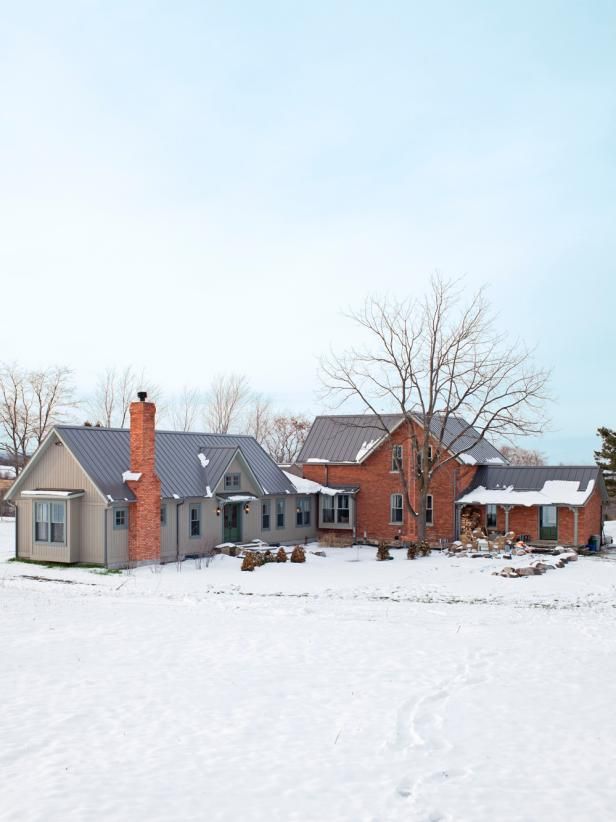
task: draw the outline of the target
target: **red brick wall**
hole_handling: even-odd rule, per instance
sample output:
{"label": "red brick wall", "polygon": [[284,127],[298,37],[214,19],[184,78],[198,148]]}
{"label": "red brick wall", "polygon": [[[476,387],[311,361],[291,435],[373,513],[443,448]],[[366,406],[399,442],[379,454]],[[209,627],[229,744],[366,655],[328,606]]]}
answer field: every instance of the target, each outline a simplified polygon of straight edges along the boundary
{"label": "red brick wall", "polygon": [[584,508],[580,513],[579,524],[579,536],[580,544],[587,544],[588,540],[591,535],[598,535],[602,534],[603,516],[602,499],[599,491],[596,487]]}
{"label": "red brick wall", "polygon": [[135,402],[130,405],[130,470],[143,474],[138,481],[128,481],[127,485],[136,496],[136,502],[129,507],[129,562],[151,562],[160,560],[160,482],[155,470],[155,404],[147,402]]}
{"label": "red brick wall", "polygon": [[[574,512],[565,506],[558,506],[558,542],[564,544],[586,545],[591,534],[600,534],[602,511],[601,497],[599,491],[595,490],[585,506],[579,510],[578,529],[578,538],[576,544],[575,533]],[[520,506],[512,509],[509,514],[509,529],[517,534],[528,534],[532,541],[540,539],[539,506],[528,507]],[[505,513],[501,506],[497,507],[497,531],[505,531]],[[482,511],[482,526],[485,527],[486,506],[471,506]]]}
{"label": "red brick wall", "polygon": [[[418,496],[412,463],[411,440],[405,427],[401,426],[393,435],[391,441],[385,443],[361,464],[344,465],[313,463],[306,463],[303,467],[304,477],[326,485],[355,485],[361,487],[356,496],[356,535],[361,538],[364,534],[370,538],[394,538],[397,534],[417,538],[416,518],[405,510],[403,523],[392,525],[390,521],[390,495],[403,492],[399,474],[391,471],[392,449],[393,444],[402,444],[405,469],[411,476],[411,500],[416,511],[418,504]],[[455,531],[454,499],[470,484],[476,470],[474,466],[459,465],[456,461],[452,460],[436,472],[432,480],[430,492],[433,496],[434,514],[434,524],[427,527],[427,539],[435,544],[440,538],[453,539]]]}

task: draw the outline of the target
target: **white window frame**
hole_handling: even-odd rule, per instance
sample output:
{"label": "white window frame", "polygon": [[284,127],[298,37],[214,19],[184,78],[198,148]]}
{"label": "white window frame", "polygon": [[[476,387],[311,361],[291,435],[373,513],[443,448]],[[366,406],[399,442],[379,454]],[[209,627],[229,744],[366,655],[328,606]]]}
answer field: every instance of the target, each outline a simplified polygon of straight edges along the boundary
{"label": "white window frame", "polygon": [[[336,521],[336,511],[335,507],[334,496],[323,494],[321,497],[322,501],[321,510],[322,523],[325,525],[333,525]],[[327,517],[325,516],[327,511]]]}
{"label": "white window frame", "polygon": [[[390,495],[390,524],[395,525],[402,525],[404,520],[404,508],[403,495],[400,493],[395,493]],[[400,506],[394,506],[394,502],[395,498],[400,500]],[[394,514],[399,511],[400,520],[394,518]]]}
{"label": "white window frame", "polygon": [[432,494],[428,494],[426,498],[426,525],[430,526],[434,525],[434,499]]}
{"label": "white window frame", "polygon": [[404,456],[404,450],[402,444],[395,444],[392,446],[391,459],[391,466],[390,473],[399,473],[399,468],[397,464],[396,465],[397,454],[399,454],[399,460],[401,464],[403,464]]}
{"label": "white window frame", "polygon": [[[65,501],[49,500],[40,500],[34,502],[33,509],[33,538],[35,543],[59,547],[65,547],[67,543],[67,506]],[[63,525],[62,541],[56,540],[52,540],[53,525],[59,525]],[[37,538],[37,523],[45,523],[46,527],[47,539],[42,539]],[[52,506],[58,506],[62,511],[63,518],[61,522],[53,519],[54,511]],[[47,514],[46,519],[37,520],[37,514],[40,506],[47,506]]]}
{"label": "white window frame", "polygon": [[[276,529],[285,529],[286,513],[286,499],[277,499],[276,502],[275,517],[276,515]],[[280,521],[279,517],[282,517],[282,521]]]}
{"label": "white window frame", "polygon": [[[263,500],[261,506],[261,531],[267,531],[271,530],[271,504],[269,500]],[[267,518],[267,525],[264,524]]]}
{"label": "white window frame", "polygon": [[[123,506],[124,507],[117,507],[113,509],[113,530],[126,530],[128,527],[128,523],[129,515],[128,508]],[[123,523],[117,523],[117,514],[122,512],[124,516],[123,519],[124,519]]]}
{"label": "white window frame", "polygon": [[300,497],[297,499],[297,503],[296,520],[297,527],[309,527],[311,518],[311,502],[309,497]]}

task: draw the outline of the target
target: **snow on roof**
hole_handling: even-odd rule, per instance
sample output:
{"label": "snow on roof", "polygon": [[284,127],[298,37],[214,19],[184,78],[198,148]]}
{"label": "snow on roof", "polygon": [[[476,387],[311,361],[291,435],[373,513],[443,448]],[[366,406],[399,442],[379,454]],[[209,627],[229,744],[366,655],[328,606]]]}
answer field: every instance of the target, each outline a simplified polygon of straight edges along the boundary
{"label": "snow on roof", "polygon": [[562,504],[576,506],[584,505],[594,490],[594,480],[590,480],[585,490],[580,492],[580,482],[576,481],[550,480],[545,482],[542,489],[537,491],[516,491],[513,486],[497,489],[487,489],[483,486],[479,486],[458,499],[458,503],[483,505],[488,504],[530,506]]}
{"label": "snow on roof", "polygon": [[205,468],[209,464],[209,460],[205,455],[204,453],[200,452],[198,455],[198,457],[202,467]]}
{"label": "snow on roof", "polygon": [[470,454],[466,452],[460,454],[459,457],[460,461],[468,465],[475,465],[478,461]]}
{"label": "snow on roof", "polygon": [[329,488],[311,480],[300,477],[285,471],[284,473],[296,489],[297,493],[304,494],[312,494],[321,493],[333,496],[338,492],[335,489]]}
{"label": "snow on roof", "polygon": [[364,441],[355,458],[357,462],[361,462],[361,461],[374,447],[380,440],[379,438],[368,441]]}
{"label": "snow on roof", "polygon": [[25,490],[22,492],[22,496],[29,497],[64,497],[62,498],[70,497],[83,496],[85,491],[79,490],[43,490],[37,489],[35,490]]}
{"label": "snow on roof", "polygon": [[122,478],[123,482],[132,481],[139,481],[142,476],[142,472],[123,471]]}

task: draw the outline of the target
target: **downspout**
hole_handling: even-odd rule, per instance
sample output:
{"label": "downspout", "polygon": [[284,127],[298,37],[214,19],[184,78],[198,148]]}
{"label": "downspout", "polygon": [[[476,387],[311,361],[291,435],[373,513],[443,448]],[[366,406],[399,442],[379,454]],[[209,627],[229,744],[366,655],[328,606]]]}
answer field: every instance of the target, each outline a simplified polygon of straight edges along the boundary
{"label": "downspout", "polygon": [[19,508],[17,504],[15,504],[15,558],[17,561],[18,557],[19,534],[18,523],[18,516]]}
{"label": "downspout", "polygon": [[108,566],[108,515],[109,507],[104,508],[104,565],[106,569]]}
{"label": "downspout", "polygon": [[184,500],[182,500],[176,504],[176,562],[179,562],[179,527],[180,517],[179,512],[180,506],[184,505]]}

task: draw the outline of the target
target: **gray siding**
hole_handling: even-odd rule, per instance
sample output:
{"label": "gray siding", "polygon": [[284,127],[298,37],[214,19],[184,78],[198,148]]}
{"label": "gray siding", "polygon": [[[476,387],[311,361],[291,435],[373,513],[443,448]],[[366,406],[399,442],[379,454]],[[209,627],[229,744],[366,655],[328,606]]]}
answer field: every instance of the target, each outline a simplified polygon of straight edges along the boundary
{"label": "gray siding", "polygon": [[15,501],[19,508],[19,556],[45,561],[104,563],[104,513],[106,506],[92,482],[65,446],[55,444],[58,440],[53,436],[25,479],[23,490],[42,488],[59,490],[76,489],[85,491],[83,496],[70,500],[67,506],[67,531],[68,547],[64,550],[59,547],[34,545],[33,537],[33,509],[32,500],[18,495]]}

